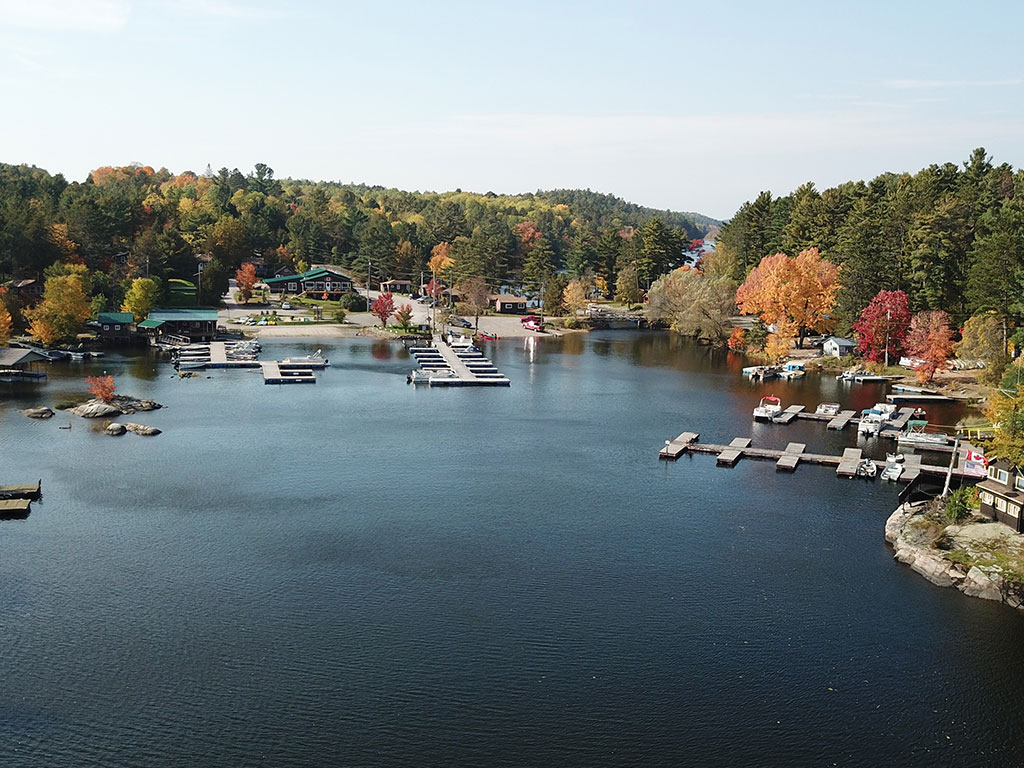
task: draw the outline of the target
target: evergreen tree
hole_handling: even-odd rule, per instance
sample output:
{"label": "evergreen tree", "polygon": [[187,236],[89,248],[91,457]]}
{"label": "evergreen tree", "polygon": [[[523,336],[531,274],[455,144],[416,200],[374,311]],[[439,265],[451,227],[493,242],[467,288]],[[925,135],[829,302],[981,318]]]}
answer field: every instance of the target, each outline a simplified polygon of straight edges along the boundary
{"label": "evergreen tree", "polygon": [[554,275],[553,252],[546,238],[542,236],[535,241],[526,258],[523,271],[524,285],[526,290],[535,293],[541,291],[542,285]]}

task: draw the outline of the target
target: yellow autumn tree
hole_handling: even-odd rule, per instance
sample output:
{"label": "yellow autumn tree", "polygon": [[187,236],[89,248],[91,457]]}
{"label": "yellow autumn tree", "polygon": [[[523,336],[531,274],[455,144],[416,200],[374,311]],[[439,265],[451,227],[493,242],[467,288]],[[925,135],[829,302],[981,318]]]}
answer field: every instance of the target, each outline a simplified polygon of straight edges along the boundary
{"label": "yellow autumn tree", "polygon": [[133,280],[129,289],[126,293],[121,309],[126,312],[132,312],[135,322],[140,322],[148,316],[155,302],[158,290],[155,281],[149,278],[138,278]]}
{"label": "yellow autumn tree", "polygon": [[82,277],[78,274],[52,276],[46,280],[43,298],[35,307],[24,310],[24,314],[29,322],[29,331],[36,339],[45,345],[50,345],[60,341],[72,341],[81,330],[85,321],[91,317],[90,301],[82,284]]}
{"label": "yellow autumn tree", "polygon": [[765,354],[771,363],[777,363],[789,356],[795,334],[793,325],[787,322],[781,322],[776,326],[776,331],[770,334],[767,339],[765,349]]}
{"label": "yellow autumn tree", "polygon": [[793,258],[781,253],[763,258],[736,292],[736,303],[742,314],[759,315],[766,324],[788,324],[794,329],[800,347],[808,331],[825,332],[835,327],[832,312],[840,286],[838,280],[839,268],[821,257],[817,248],[809,248]]}
{"label": "yellow autumn tree", "polygon": [[0,287],[0,346],[7,346],[11,336],[13,324],[12,317],[9,311],[3,301],[3,296],[6,291],[6,287]]}
{"label": "yellow autumn tree", "polygon": [[570,316],[575,317],[578,312],[586,308],[587,304],[587,287],[582,279],[573,279],[566,287],[563,292],[563,302]]}

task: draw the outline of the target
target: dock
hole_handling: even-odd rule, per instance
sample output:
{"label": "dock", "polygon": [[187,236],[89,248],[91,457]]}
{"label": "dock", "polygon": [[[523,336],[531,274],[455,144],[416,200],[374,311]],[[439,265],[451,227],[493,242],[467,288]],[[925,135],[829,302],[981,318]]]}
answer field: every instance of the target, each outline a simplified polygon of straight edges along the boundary
{"label": "dock", "polygon": [[[718,466],[733,467],[743,458],[774,460],[778,471],[795,471],[800,463],[834,466],[838,477],[855,477],[858,464],[864,459],[862,448],[846,448],[841,456],[825,454],[807,453],[805,444],[790,442],[784,450],[754,447],[751,438],[734,438],[728,445],[705,443],[700,443],[696,432],[683,432],[677,439],[668,441],[659,452],[659,459],[676,460],[685,453],[715,455]],[[940,465],[924,463],[921,456],[916,454],[906,454],[904,461],[904,471],[898,481],[908,483],[923,475],[944,478],[948,470],[948,463]],[[977,481],[983,477],[955,466],[951,476],[962,480]],[[962,465],[967,449],[961,446],[958,464]],[[872,460],[879,471],[885,467],[885,461]]]}
{"label": "dock", "polygon": [[24,519],[28,517],[30,510],[31,501],[28,499],[4,499],[0,501],[0,520]]}
{"label": "dock", "polygon": [[409,350],[416,360],[419,367],[416,377],[410,376],[410,381],[424,381],[432,387],[485,386],[510,386],[510,380],[496,369],[493,363],[470,343],[455,344],[455,339],[450,338],[453,343],[447,342],[436,336],[431,346],[425,347],[413,347]]}
{"label": "dock", "polygon": [[804,405],[791,405],[785,409],[785,411],[777,416],[773,419],[774,423],[787,424],[797,418],[798,414],[804,410]]}
{"label": "dock", "polygon": [[954,398],[938,394],[912,393],[905,393],[887,394],[886,399],[892,403],[921,402],[954,402]]}
{"label": "dock", "polygon": [[838,430],[843,430],[855,415],[855,411],[851,410],[843,410],[830,420],[826,426],[827,429]]}
{"label": "dock", "polygon": [[0,486],[0,500],[17,499],[39,499],[41,496],[41,480],[35,484],[19,485],[8,485]]}
{"label": "dock", "polygon": [[261,369],[265,384],[287,384],[316,383],[316,377],[311,368],[291,367],[287,365],[283,367],[275,360],[258,363]]}

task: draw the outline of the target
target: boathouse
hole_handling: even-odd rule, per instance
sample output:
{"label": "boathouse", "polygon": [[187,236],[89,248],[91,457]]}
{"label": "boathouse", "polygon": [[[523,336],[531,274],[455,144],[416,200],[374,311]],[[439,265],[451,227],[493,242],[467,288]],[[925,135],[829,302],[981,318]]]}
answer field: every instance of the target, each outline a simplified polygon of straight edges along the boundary
{"label": "boathouse", "polygon": [[512,295],[499,294],[490,296],[490,301],[496,312],[501,313],[524,314],[527,310],[527,299]]}
{"label": "boathouse", "polygon": [[134,315],[130,312],[102,312],[97,315],[97,322],[101,339],[108,342],[125,342],[130,340],[132,331],[132,325],[134,321]]}
{"label": "boathouse", "polygon": [[0,381],[6,382],[46,378],[46,374],[41,364],[46,362],[46,358],[33,350],[18,348],[0,348]]}
{"label": "boathouse", "polygon": [[311,298],[322,298],[325,293],[329,300],[339,300],[343,294],[353,292],[353,280],[334,268],[320,267],[300,274],[269,278],[264,281],[273,293],[282,294],[305,295]]}
{"label": "boathouse", "polygon": [[832,336],[823,343],[822,348],[825,355],[832,356],[838,358],[851,355],[857,347],[857,343],[851,339]]}
{"label": "boathouse", "polygon": [[1012,465],[1006,459],[996,459],[990,463],[986,479],[977,485],[979,496],[981,513],[1010,527],[1015,531],[1022,532],[1021,511],[1024,500],[1024,471]]}
{"label": "boathouse", "polygon": [[138,324],[139,329],[158,339],[162,336],[193,342],[204,342],[213,340],[216,334],[218,314],[216,310],[192,309],[162,309],[152,311],[146,320]]}

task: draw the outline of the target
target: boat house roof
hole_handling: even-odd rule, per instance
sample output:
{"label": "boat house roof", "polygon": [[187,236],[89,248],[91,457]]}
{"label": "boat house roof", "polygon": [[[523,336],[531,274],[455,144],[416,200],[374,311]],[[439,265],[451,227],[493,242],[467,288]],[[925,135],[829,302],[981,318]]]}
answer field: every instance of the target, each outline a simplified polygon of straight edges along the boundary
{"label": "boat house roof", "polygon": [[197,321],[216,322],[218,318],[217,310],[197,309],[162,309],[150,311],[147,321],[151,321],[156,320],[166,322],[184,322]]}
{"label": "boat house roof", "polygon": [[351,278],[336,270],[320,267],[322,268],[312,269],[300,274],[282,276],[278,277],[267,278],[263,282],[269,285],[291,282],[301,282],[323,278],[329,276],[335,278],[339,278],[351,282]]}
{"label": "boat house roof", "polygon": [[97,314],[97,322],[109,324],[114,323],[116,324],[121,323],[130,324],[134,319],[134,315],[130,312],[103,312]]}
{"label": "boat house roof", "polygon": [[17,348],[0,348],[0,368],[8,368],[23,364],[46,361],[45,357],[32,350]]}

